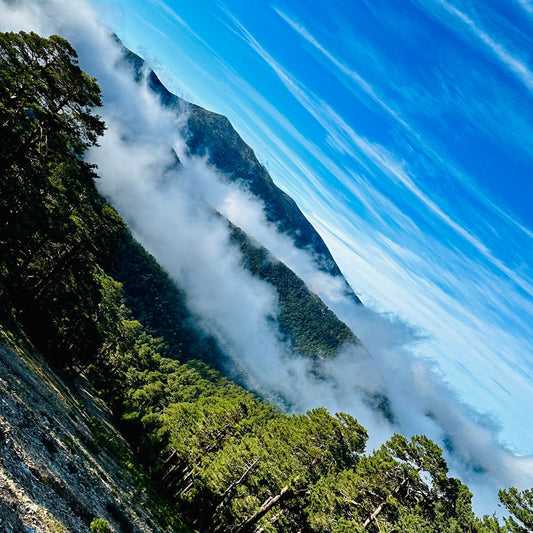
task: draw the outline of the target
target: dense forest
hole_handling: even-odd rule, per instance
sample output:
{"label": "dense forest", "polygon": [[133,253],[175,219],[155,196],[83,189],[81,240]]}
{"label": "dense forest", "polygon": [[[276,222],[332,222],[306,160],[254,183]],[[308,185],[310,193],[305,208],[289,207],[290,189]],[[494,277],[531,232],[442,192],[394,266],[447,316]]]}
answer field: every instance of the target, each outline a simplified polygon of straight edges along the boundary
{"label": "dense forest", "polygon": [[255,242],[240,229],[231,224],[231,237],[233,242],[238,245],[242,255],[242,263],[252,274],[270,283],[275,287],[278,297],[280,330],[288,339],[292,345],[294,351],[309,357],[332,357],[343,344],[349,342],[357,342],[357,339],[350,329],[324,304],[320,298],[310,291],[302,280],[297,276],[283,263],[272,256],[267,249]]}
{"label": "dense forest", "polygon": [[[95,185],[97,169],[83,158],[88,148],[96,144],[106,127],[94,110],[102,104],[98,83],[79,68],[75,50],[60,36],[46,38],[21,32],[0,34],[0,320],[15,340],[21,330],[66,378],[85,373],[112,408],[115,419],[160,495],[168,502],[175,518],[168,527],[209,532],[358,532],[524,532],[533,530],[533,491],[501,490],[500,499],[511,515],[502,525],[495,517],[476,517],[471,508],[471,492],[460,480],[448,476],[446,463],[438,446],[422,435],[407,439],[397,434],[376,451],[364,453],[368,433],[352,416],[342,413],[333,415],[320,408],[304,414],[288,415],[223,376],[207,362],[216,361],[218,349],[213,341],[195,329],[183,292],[129,233],[116,211],[99,195]],[[267,251],[254,246],[236,229],[234,235],[253,271],[275,278],[279,284],[296,283],[282,265],[265,259]],[[299,332],[301,315],[329,317],[321,307],[300,311],[288,292],[279,292],[286,299],[283,323],[299,351],[323,341]],[[339,326],[322,348],[324,355],[332,356],[330,348],[351,338],[351,333]]]}

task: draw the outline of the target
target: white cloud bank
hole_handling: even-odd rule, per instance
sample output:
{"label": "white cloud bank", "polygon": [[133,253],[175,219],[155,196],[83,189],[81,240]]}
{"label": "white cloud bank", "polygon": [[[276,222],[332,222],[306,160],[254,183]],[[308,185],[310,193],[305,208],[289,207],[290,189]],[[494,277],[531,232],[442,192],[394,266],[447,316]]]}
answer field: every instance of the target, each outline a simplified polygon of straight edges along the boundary
{"label": "white cloud bank", "polygon": [[[529,459],[518,459],[498,444],[494,424],[463,405],[444,383],[431,362],[415,356],[409,346],[418,339],[417,334],[400,322],[380,315],[345,300],[338,281],[318,271],[310,255],[295,248],[289,238],[278,233],[273,225],[267,224],[261,203],[215,172],[202,159],[187,157],[179,132],[185,118],[160,108],[156,99],[145,86],[137,86],[126,72],[115,68],[120,51],[83,1],[48,0],[43,2],[0,3],[0,29],[33,30],[43,34],[60,33],[70,40],[79,51],[81,66],[100,81],[104,94],[103,117],[108,127],[100,147],[91,151],[90,158],[99,165],[99,187],[118,209],[136,236],[186,290],[191,310],[199,316],[205,328],[223,344],[236,364],[248,373],[250,386],[270,396],[282,395],[295,409],[303,410],[322,405],[333,411],[349,411],[368,428],[371,436],[370,447],[376,447],[397,430],[409,435],[424,433],[448,448],[447,456],[454,475],[458,475],[474,489],[478,508],[485,512],[496,511],[496,489],[511,485],[523,488],[533,484],[533,474]],[[258,280],[241,268],[239,251],[230,244],[228,228],[214,210],[219,211],[267,247],[297,273],[359,336],[368,350],[350,345],[336,360],[323,361],[320,380],[309,373],[307,360],[291,357],[279,339],[271,318],[277,314],[275,293],[270,286]],[[391,425],[367,407],[361,396],[361,390],[378,392],[390,399],[394,421]],[[177,167],[170,146],[179,154],[182,165]]]}

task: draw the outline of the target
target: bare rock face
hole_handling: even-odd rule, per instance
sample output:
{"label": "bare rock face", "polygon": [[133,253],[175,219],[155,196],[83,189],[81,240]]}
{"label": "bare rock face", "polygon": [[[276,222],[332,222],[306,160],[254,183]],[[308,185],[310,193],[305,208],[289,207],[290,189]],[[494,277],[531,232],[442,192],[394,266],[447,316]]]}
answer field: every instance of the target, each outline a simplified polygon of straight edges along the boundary
{"label": "bare rock face", "polygon": [[[109,413],[84,380],[78,379],[79,390],[74,393],[39,359],[21,352],[17,353],[6,344],[0,342],[0,531],[4,533],[87,533],[93,519],[101,517],[107,520],[114,531],[131,533],[160,531],[145,507],[146,496],[143,491],[137,491],[129,473],[121,467],[101,442],[103,433],[114,439],[122,439],[109,422]],[[126,443],[121,441],[120,445],[127,449]]]}

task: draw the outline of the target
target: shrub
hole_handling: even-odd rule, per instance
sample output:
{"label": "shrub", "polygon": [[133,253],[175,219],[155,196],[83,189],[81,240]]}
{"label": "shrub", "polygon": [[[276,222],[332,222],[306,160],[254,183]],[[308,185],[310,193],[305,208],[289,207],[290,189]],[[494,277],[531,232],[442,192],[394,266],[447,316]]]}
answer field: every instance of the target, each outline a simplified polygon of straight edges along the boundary
{"label": "shrub", "polygon": [[96,518],[91,522],[90,527],[90,529],[91,533],[113,533],[111,528],[109,524],[106,519],[100,518]]}

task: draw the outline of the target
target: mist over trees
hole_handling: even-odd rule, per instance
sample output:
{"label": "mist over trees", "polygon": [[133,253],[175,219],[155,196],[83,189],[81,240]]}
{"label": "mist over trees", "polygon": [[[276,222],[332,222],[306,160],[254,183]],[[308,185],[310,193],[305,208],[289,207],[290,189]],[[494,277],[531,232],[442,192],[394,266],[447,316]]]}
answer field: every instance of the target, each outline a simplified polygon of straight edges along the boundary
{"label": "mist over trees", "polygon": [[[376,451],[365,451],[368,433],[353,416],[343,413],[332,414],[322,408],[295,415],[287,415],[205,364],[218,348],[193,326],[185,295],[146,251],[133,239],[116,211],[99,195],[95,187],[96,169],[82,157],[96,143],[106,127],[93,110],[102,104],[99,85],[78,67],[76,53],[65,39],[20,32],[0,34],[0,232],[0,320],[14,334],[25,335],[68,377],[84,371],[111,407],[116,420],[160,494],[171,504],[174,528],[214,532],[293,531],[520,532],[533,530],[532,491],[502,490],[501,501],[512,515],[502,526],[495,517],[476,517],[471,508],[471,492],[461,481],[450,476],[441,449],[425,436],[406,437],[395,435]],[[351,339],[351,334],[318,307],[300,308],[289,291],[280,293],[286,300],[284,325],[302,352],[317,344],[330,357],[336,344]],[[265,251],[253,247],[236,231],[236,237],[255,273],[274,278],[279,285],[297,283],[281,266],[265,261]],[[330,339],[316,338],[302,329],[300,315],[308,313],[312,330],[319,314],[336,325]]]}

